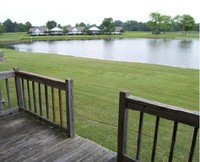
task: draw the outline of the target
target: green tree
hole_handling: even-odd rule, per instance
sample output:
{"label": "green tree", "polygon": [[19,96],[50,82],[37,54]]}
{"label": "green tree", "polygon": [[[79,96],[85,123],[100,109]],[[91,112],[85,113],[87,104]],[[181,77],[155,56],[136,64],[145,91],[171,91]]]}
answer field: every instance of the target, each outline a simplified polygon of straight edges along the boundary
{"label": "green tree", "polygon": [[32,25],[29,21],[25,23],[25,31],[27,31],[27,33],[32,26]]}
{"label": "green tree", "polygon": [[47,28],[50,29],[51,29],[57,26],[57,23],[53,20],[49,21],[46,23]]}
{"label": "green tree", "polygon": [[4,25],[0,23],[0,34],[4,32],[5,32],[5,26]]}
{"label": "green tree", "polygon": [[162,19],[162,18],[161,14],[156,12],[152,12],[149,16],[151,20],[150,21],[149,20],[147,24],[150,29],[151,29],[153,34],[160,34],[161,25]]}
{"label": "green tree", "polygon": [[125,30],[130,31],[137,31],[138,29],[138,25],[137,27],[138,23],[138,22],[134,20],[129,20],[125,22],[124,26]]}
{"label": "green tree", "polygon": [[5,27],[5,31],[8,32],[14,32],[15,24],[9,19],[8,19],[4,21],[3,24]]}
{"label": "green tree", "polygon": [[139,22],[137,24],[137,31],[150,31],[150,30],[147,25],[147,23]]}
{"label": "green tree", "polygon": [[123,22],[119,20],[115,20],[114,24],[115,22],[115,26],[119,27],[123,27],[124,23]]}
{"label": "green tree", "polygon": [[173,19],[172,20],[171,16],[166,15],[162,15],[161,18],[161,24],[160,29],[165,33],[167,31],[171,30],[172,29]]}
{"label": "green tree", "polygon": [[103,31],[105,33],[111,34],[111,31],[112,33],[115,29],[115,24],[112,18],[105,18],[102,23]]}
{"label": "green tree", "polygon": [[65,34],[69,32],[68,28],[72,26],[70,25],[67,25],[63,26],[63,33]]}
{"label": "green tree", "polygon": [[186,31],[191,30],[195,27],[195,21],[193,17],[189,15],[176,15],[178,16],[174,17],[174,21],[177,25],[181,27],[182,31],[182,35],[186,35]]}
{"label": "green tree", "polygon": [[198,24],[195,24],[194,31],[199,31],[199,28],[200,24],[196,23]]}
{"label": "green tree", "polygon": [[74,26],[79,27],[86,27],[86,24],[83,22],[79,23],[78,23]]}
{"label": "green tree", "polygon": [[24,32],[25,30],[25,25],[22,23],[20,23],[14,22],[15,26],[14,28],[14,32]]}

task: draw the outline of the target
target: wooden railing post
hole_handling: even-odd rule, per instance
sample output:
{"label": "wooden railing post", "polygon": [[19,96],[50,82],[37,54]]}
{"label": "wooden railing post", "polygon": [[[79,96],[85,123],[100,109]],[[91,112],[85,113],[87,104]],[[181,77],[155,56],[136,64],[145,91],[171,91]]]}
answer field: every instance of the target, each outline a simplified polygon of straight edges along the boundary
{"label": "wooden railing post", "polygon": [[[22,91],[20,82],[20,78],[17,76],[15,76],[15,83],[17,95],[18,104],[19,108],[22,108],[23,104],[22,95]],[[16,72],[20,71],[19,70],[19,68],[14,68],[13,70]]]}
{"label": "wooden railing post", "polygon": [[66,86],[66,108],[67,128],[68,132],[67,132],[69,137],[74,137],[75,133],[74,128],[74,101],[73,86],[73,80],[69,79],[67,79],[65,80]]}
{"label": "wooden railing post", "polygon": [[129,92],[120,92],[119,101],[119,109],[118,126],[118,147],[117,154],[118,152],[117,157],[118,155],[117,160],[119,162],[123,162],[123,156],[126,152],[127,146],[126,148],[127,142],[127,132],[128,116],[128,109],[126,109],[126,98],[129,94]]}
{"label": "wooden railing post", "polygon": [[[0,74],[0,81],[1,83],[5,82],[5,84],[1,84],[0,87],[0,116],[8,115],[8,114],[16,112],[19,110],[18,105],[18,103],[12,107],[11,106],[10,86],[8,85],[10,85],[8,80],[11,78],[15,78],[15,73],[12,69],[12,71],[1,71]],[[17,96],[15,95],[12,99]],[[13,90],[12,93],[14,93]]]}
{"label": "wooden railing post", "polygon": [[4,109],[4,101],[2,97],[1,88],[0,86],[0,111],[3,111]]}

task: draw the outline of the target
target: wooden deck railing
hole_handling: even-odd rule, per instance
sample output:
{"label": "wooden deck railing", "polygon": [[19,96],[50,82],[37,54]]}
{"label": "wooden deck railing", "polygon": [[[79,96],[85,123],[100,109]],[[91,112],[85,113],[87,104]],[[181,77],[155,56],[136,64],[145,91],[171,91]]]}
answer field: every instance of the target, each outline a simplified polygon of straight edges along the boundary
{"label": "wooden deck railing", "polygon": [[[5,80],[5,87],[6,87],[3,94],[2,88],[0,86],[0,115],[4,115],[18,109],[18,108],[51,125],[67,132],[69,137],[74,137],[74,117],[73,84],[73,80],[67,79],[64,81],[35,74],[22,71],[15,67],[14,71],[4,72],[0,72],[0,79],[1,81]],[[14,79],[15,84],[10,84],[15,88],[15,92],[10,90],[8,79]],[[4,106],[5,104],[5,97],[8,104],[6,111]],[[14,109],[11,107],[11,103],[15,103]],[[16,101],[12,101],[14,97]],[[12,98],[10,97],[12,93]],[[3,97],[4,93],[4,98]]]}
{"label": "wooden deck railing", "polygon": [[18,108],[16,94],[16,88],[14,82],[15,72],[13,71],[3,71],[5,72],[0,72],[0,116],[2,116],[10,113],[14,111],[18,111],[19,110]]}
{"label": "wooden deck railing", "polygon": [[[119,111],[118,130],[118,156],[117,158],[118,162],[136,162],[140,160],[141,144],[143,139],[142,137],[143,127],[143,123],[145,114],[149,114],[155,116],[156,120],[153,141],[152,145],[151,156],[147,159],[151,159],[152,162],[155,161],[157,144],[158,140],[160,117],[165,119],[170,120],[174,123],[171,142],[170,140],[171,145],[168,157],[168,161],[170,162],[173,160],[174,150],[176,142],[176,138],[179,122],[187,125],[193,127],[193,134],[191,131],[191,136],[193,136],[188,157],[188,161],[190,162],[192,161],[195,148],[195,144],[197,140],[198,131],[199,127],[199,112],[186,110],[181,108],[176,107],[164,104],[143,99],[129,95],[129,93],[121,92],[120,93]],[[127,155],[127,137],[128,111],[139,111],[140,114],[139,119],[138,131],[137,142],[136,153],[135,158],[131,158],[131,157]]]}

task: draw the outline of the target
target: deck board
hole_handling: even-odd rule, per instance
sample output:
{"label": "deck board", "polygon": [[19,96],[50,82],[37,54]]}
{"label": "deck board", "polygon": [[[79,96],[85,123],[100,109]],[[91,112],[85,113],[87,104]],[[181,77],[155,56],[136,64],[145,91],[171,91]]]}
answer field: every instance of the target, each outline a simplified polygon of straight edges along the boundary
{"label": "deck board", "polygon": [[34,119],[34,118],[23,112],[20,112],[15,114],[6,116],[0,118],[0,161],[22,161],[26,162],[39,161],[54,161],[61,162],[65,161],[70,162],[76,162],[80,161],[85,162],[112,162],[116,161],[116,153],[113,152],[89,140],[76,135],[74,138],[68,138],[65,133],[53,128],[46,124]]}

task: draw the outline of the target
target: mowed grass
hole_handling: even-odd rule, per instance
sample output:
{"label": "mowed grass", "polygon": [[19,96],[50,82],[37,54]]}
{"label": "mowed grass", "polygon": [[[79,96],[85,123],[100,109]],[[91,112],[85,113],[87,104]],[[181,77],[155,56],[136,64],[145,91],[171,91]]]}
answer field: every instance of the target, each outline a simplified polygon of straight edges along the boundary
{"label": "mowed grass", "polygon": [[54,36],[31,36],[25,32],[24,32],[4,33],[0,34],[0,44],[9,44],[13,43],[30,42],[34,40],[60,40],[87,39],[113,39],[120,38],[118,39],[125,38],[171,38],[178,39],[195,38],[199,38],[199,32],[193,31],[188,31],[186,36],[184,36],[183,37],[182,32],[169,32],[158,34],[160,35],[153,34],[150,32],[133,32],[127,31],[120,35],[72,35]]}
{"label": "mowed grass", "polygon": [[199,38],[199,32],[195,31],[188,31],[186,35],[182,35],[182,32],[168,32],[164,33],[162,32],[159,34],[153,34],[150,32],[126,32],[122,35],[125,37],[128,38],[174,38],[179,39],[194,38]]}
{"label": "mowed grass", "polygon": [[[116,152],[117,144],[117,135],[119,91],[124,90],[128,90],[133,95],[185,108],[192,110],[199,110],[199,70],[178,68],[147,64],[107,61],[75,57],[50,54],[24,52],[14,51],[16,50],[3,49],[6,59],[4,62],[0,62],[0,71],[9,70],[13,69],[13,67],[18,67],[22,70],[45,75],[61,79],[70,78],[74,79],[75,105],[75,124],[76,134],[94,141]],[[166,133],[171,133],[173,126],[170,122],[162,122],[163,127],[163,131],[160,135],[161,142],[158,147],[159,149],[158,161],[167,161],[164,157],[168,152],[167,143],[166,145],[165,139],[170,139],[171,135],[167,136]],[[187,142],[186,136],[192,137],[190,136],[191,130],[188,128],[184,128],[180,130],[183,136],[180,141],[182,145],[177,147],[179,153],[176,157],[178,162],[188,158],[183,151],[188,149],[190,142]],[[144,136],[145,136],[151,139],[145,143],[142,154],[144,157],[144,161],[148,161],[146,155],[150,154],[144,150],[151,147],[152,136],[147,134],[150,132],[153,134],[155,120],[147,116],[146,123],[147,130]],[[195,155],[195,161],[198,161],[198,152],[199,144],[197,143]],[[133,127],[130,127],[130,132],[133,133],[138,130]],[[135,149],[132,145],[129,149]],[[131,119],[133,123],[136,119]],[[130,115],[131,118],[135,116],[134,115]]]}

